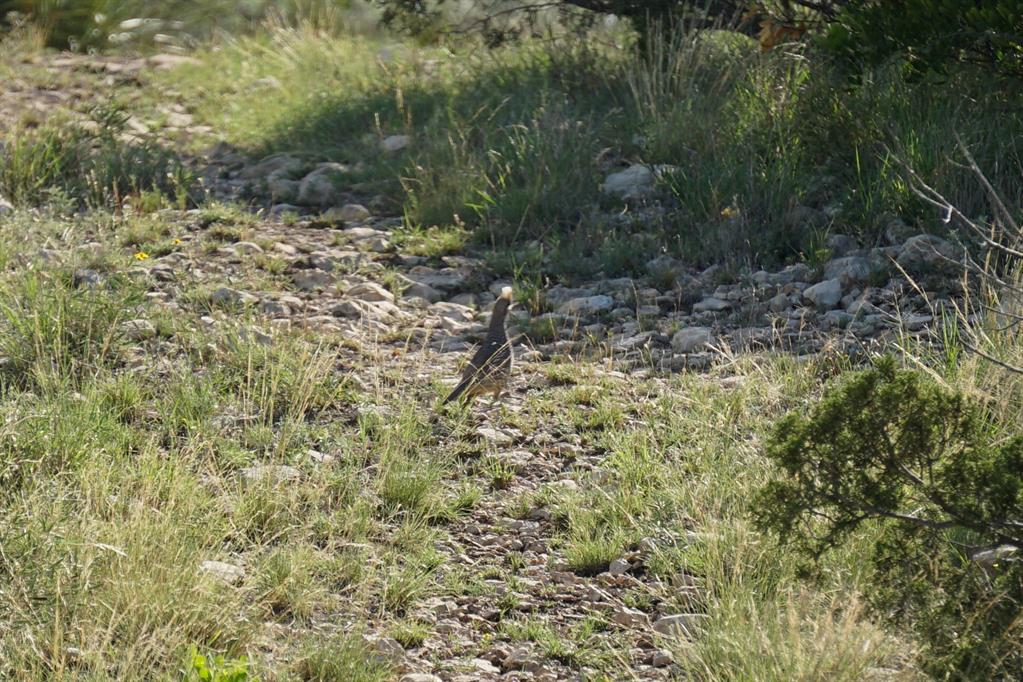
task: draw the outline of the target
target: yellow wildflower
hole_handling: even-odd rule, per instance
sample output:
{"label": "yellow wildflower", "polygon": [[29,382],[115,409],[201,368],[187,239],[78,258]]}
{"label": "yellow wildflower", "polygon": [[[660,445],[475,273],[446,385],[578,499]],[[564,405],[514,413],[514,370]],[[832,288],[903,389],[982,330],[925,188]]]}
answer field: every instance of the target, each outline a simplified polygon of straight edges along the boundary
{"label": "yellow wildflower", "polygon": [[141,261],[145,260],[149,258],[149,254],[145,252],[141,251],[134,254],[135,259]]}

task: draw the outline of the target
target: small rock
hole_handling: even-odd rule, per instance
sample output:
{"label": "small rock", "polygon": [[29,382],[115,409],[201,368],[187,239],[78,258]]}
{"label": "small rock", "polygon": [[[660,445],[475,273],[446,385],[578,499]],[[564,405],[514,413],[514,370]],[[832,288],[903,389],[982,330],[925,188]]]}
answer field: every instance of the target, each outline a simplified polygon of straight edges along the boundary
{"label": "small rock", "polygon": [[333,283],[334,278],[330,273],[315,269],[297,271],[291,274],[293,285],[301,291],[313,291],[318,289],[322,289]]}
{"label": "small rock", "polygon": [[309,449],[306,454],[310,461],[316,464],[325,465],[330,464],[335,460],[334,456],[320,452],[314,449]]}
{"label": "small rock", "polygon": [[907,239],[897,258],[897,263],[911,275],[922,275],[935,268],[946,269],[953,264],[948,262],[948,259],[955,259],[957,255],[955,247],[947,241],[934,235],[922,234]]}
{"label": "small rock", "polygon": [[683,353],[687,354],[705,349],[714,342],[714,338],[710,328],[704,327],[691,327],[681,329],[673,335],[671,342],[672,348],[678,353]]}
{"label": "small rock", "polygon": [[308,174],[300,181],[297,200],[301,205],[326,207],[337,203],[343,194],[339,188],[341,176],[349,172],[349,168],[343,164],[335,163],[319,164],[317,169]]}
{"label": "small rock", "polygon": [[402,150],[408,147],[411,142],[411,137],[407,135],[392,135],[380,140],[380,146],[381,150],[387,153],[394,153]]}
{"label": "small rock", "polygon": [[330,309],[331,314],[336,317],[355,318],[367,318],[373,320],[379,320],[401,316],[401,310],[392,303],[383,300],[374,302],[370,302],[356,299],[342,301]]}
{"label": "small rock", "polygon": [[902,324],[907,331],[913,332],[922,330],[933,321],[933,316],[925,314],[909,314],[902,317],[901,320]]}
{"label": "small rock", "polygon": [[797,205],[787,211],[784,217],[784,223],[791,228],[817,228],[825,225],[828,221],[827,215],[822,211],[802,205]]}
{"label": "small rock", "polygon": [[629,607],[621,606],[616,609],[612,615],[612,621],[626,628],[644,626],[649,624],[649,618],[646,613]]}
{"label": "small rock", "polygon": [[394,295],[380,285],[373,282],[363,282],[348,289],[345,293],[347,297],[369,302],[374,302],[385,301],[391,303],[394,301]]}
{"label": "small rock", "polygon": [[513,438],[510,434],[498,430],[490,426],[480,426],[476,431],[478,436],[496,445],[508,445],[514,442]]}
{"label": "small rock", "polygon": [[479,658],[474,658],[469,661],[469,665],[481,675],[491,676],[500,674],[500,669],[489,661]]}
{"label": "small rock", "polygon": [[558,307],[557,313],[571,315],[594,315],[607,312],[613,309],[614,305],[614,301],[610,296],[604,295],[590,296],[570,299]]}
{"label": "small rock", "polygon": [[414,298],[420,298],[432,303],[438,302],[444,299],[444,294],[436,288],[418,282],[414,282],[405,287],[402,292],[402,296],[407,299]]}
{"label": "small rock", "polygon": [[0,196],[0,216],[7,215],[14,212],[14,206],[6,199],[2,196]]}
{"label": "small rock", "polygon": [[653,667],[665,667],[671,665],[674,661],[674,657],[671,651],[662,649],[653,652],[650,662]]}
{"label": "small rock", "polygon": [[394,664],[401,662],[405,658],[405,653],[404,649],[398,641],[392,637],[380,636],[364,636],[364,641],[372,652],[379,658],[387,662]]}
{"label": "small rock", "polygon": [[399,682],[443,682],[440,678],[435,675],[427,673],[409,673],[404,675],[400,678]]}
{"label": "small rock", "polygon": [[615,195],[622,199],[633,199],[640,198],[650,195],[653,191],[656,180],[655,174],[648,165],[635,164],[624,170],[609,174],[601,186],[601,191],[606,194]]}
{"label": "small rock", "polygon": [[377,236],[360,243],[366,250],[375,253],[386,253],[392,251],[394,247],[386,238]]}
{"label": "small rock", "polygon": [[300,214],[302,209],[298,206],[288,203],[278,203],[270,207],[269,215],[273,217],[278,218],[286,214]]}
{"label": "small rock", "polygon": [[254,242],[240,241],[233,244],[233,248],[237,254],[260,254],[264,252],[263,248]]}
{"label": "small rock", "polygon": [[201,563],[199,569],[200,573],[207,574],[228,585],[237,585],[243,582],[245,575],[245,571],[242,567],[225,562],[208,560]]}
{"label": "small rock", "polygon": [[503,667],[510,670],[521,669],[528,665],[533,659],[530,649],[525,647],[516,647],[507,653],[502,662]]}
{"label": "small rock", "polygon": [[884,232],[885,239],[889,245],[896,246],[904,244],[912,235],[914,231],[903,219],[896,217],[889,221],[886,226]]}
{"label": "small rock", "polygon": [[463,288],[466,284],[466,275],[454,268],[446,268],[436,269],[425,266],[415,266],[408,271],[407,276],[409,280],[446,292],[452,292]]}
{"label": "small rock", "polygon": [[780,293],[772,297],[768,302],[768,307],[773,312],[779,313],[787,310],[792,307],[793,302],[788,294]]}
{"label": "small rock", "polygon": [[839,310],[830,310],[822,317],[822,327],[824,330],[837,329],[845,329],[853,319],[853,315],[845,311]]}
{"label": "small rock", "polygon": [[607,572],[613,575],[619,575],[624,574],[631,570],[632,566],[630,562],[622,558],[619,558],[612,561],[609,565]]}
{"label": "small rock", "polygon": [[828,279],[806,289],[803,293],[804,298],[820,310],[828,310],[833,308],[841,301],[842,295],[842,285],[840,280],[836,279]]}
{"label": "small rock", "polygon": [[299,479],[300,473],[296,468],[286,465],[256,465],[241,469],[240,472],[243,478],[250,482],[257,483],[264,480],[271,480],[275,482],[283,482]]}
{"label": "small rock", "polygon": [[862,283],[867,281],[871,276],[873,269],[869,260],[863,257],[853,256],[833,259],[825,265],[823,277],[827,279],[838,279],[843,285],[847,286],[853,283]]}
{"label": "small rock", "polygon": [[695,632],[696,621],[706,617],[699,614],[677,614],[660,617],[652,626],[654,631],[667,636],[675,635],[690,636]]}
{"label": "small rock", "polygon": [[125,333],[130,340],[139,341],[150,339],[156,336],[157,331],[153,323],[145,319],[134,319],[124,322],[122,326]]}
{"label": "small rock", "polygon": [[[300,190],[300,183],[297,181],[280,174],[275,173],[270,175],[266,181],[267,189],[273,202],[277,202],[279,206],[291,206],[287,202],[296,201]],[[275,213],[273,207],[270,214],[277,215],[280,213]]]}
{"label": "small rock", "polygon": [[350,203],[339,207],[331,207],[322,217],[329,222],[354,223],[361,222],[371,217],[371,212],[364,206],[360,204]]}
{"label": "small rock", "polygon": [[835,233],[828,236],[826,240],[826,245],[830,252],[833,258],[839,258],[845,256],[851,252],[857,250],[859,246],[855,239],[847,235]]}
{"label": "small rock", "polygon": [[266,158],[255,164],[243,168],[239,173],[239,177],[243,179],[250,179],[265,178],[273,174],[277,174],[282,175],[289,172],[295,172],[303,166],[303,161],[285,154],[277,154]]}
{"label": "small rock", "polygon": [[212,303],[220,305],[236,305],[246,303],[254,303],[259,300],[253,295],[227,287],[221,287],[212,292],[210,299]]}
{"label": "small rock", "polygon": [[72,278],[72,284],[76,287],[82,287],[93,288],[102,282],[102,277],[99,272],[91,269],[78,269],[74,271]]}
{"label": "small rock", "polygon": [[271,300],[264,300],[259,303],[260,310],[263,314],[275,317],[289,317],[292,313],[291,309],[285,304],[283,302]]}
{"label": "small rock", "polygon": [[704,312],[720,312],[728,310],[733,306],[730,302],[713,297],[708,297],[693,305],[693,313]]}

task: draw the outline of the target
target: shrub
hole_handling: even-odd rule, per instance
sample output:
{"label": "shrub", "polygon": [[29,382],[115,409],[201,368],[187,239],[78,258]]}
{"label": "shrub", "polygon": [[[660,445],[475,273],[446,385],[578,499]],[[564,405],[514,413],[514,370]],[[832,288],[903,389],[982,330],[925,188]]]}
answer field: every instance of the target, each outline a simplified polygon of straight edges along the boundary
{"label": "shrub", "polygon": [[898,2],[848,2],[836,16],[834,23],[828,27],[823,42],[825,46],[855,64],[873,66],[895,57],[902,57],[914,71],[944,73],[955,62],[970,62],[980,64],[1007,75],[1023,78],[1023,20],[1017,0],[902,0]]}
{"label": "shrub", "polygon": [[814,557],[845,542],[855,531],[875,526],[879,528],[872,564],[875,590],[870,599],[878,611],[914,628],[930,648],[926,665],[935,675],[969,679],[1019,679],[1023,656],[1018,630],[1023,598],[1023,568],[1012,556],[1023,540],[1023,436],[997,440],[981,409],[962,395],[940,387],[917,372],[898,370],[890,357],[831,390],[809,414],[791,413],[777,426],[766,447],[767,455],[779,466],[779,475],[761,490],[757,507],[760,523],[807,556]]}

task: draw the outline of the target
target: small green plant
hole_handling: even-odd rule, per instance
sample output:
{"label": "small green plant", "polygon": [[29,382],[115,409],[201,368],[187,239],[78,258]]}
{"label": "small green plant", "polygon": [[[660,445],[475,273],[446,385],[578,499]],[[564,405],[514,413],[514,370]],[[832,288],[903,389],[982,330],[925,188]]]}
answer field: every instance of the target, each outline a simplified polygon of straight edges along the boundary
{"label": "small green plant", "polygon": [[190,667],[185,677],[186,682],[246,682],[250,679],[248,662],[245,657],[229,660],[220,654],[210,657],[199,653],[197,649],[193,647],[189,656],[190,660]]}

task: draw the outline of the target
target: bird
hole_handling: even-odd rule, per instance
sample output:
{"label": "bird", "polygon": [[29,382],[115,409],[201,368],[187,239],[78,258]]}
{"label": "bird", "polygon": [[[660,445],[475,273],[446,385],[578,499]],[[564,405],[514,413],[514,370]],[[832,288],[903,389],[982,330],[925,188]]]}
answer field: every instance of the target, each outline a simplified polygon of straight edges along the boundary
{"label": "bird", "polygon": [[463,372],[461,381],[442,402],[442,406],[461,398],[471,399],[481,394],[492,393],[495,398],[499,397],[506,384],[512,367],[513,355],[506,329],[506,316],[512,301],[513,290],[511,286],[502,287],[500,295],[495,303],[486,337],[483,343],[474,354]]}

